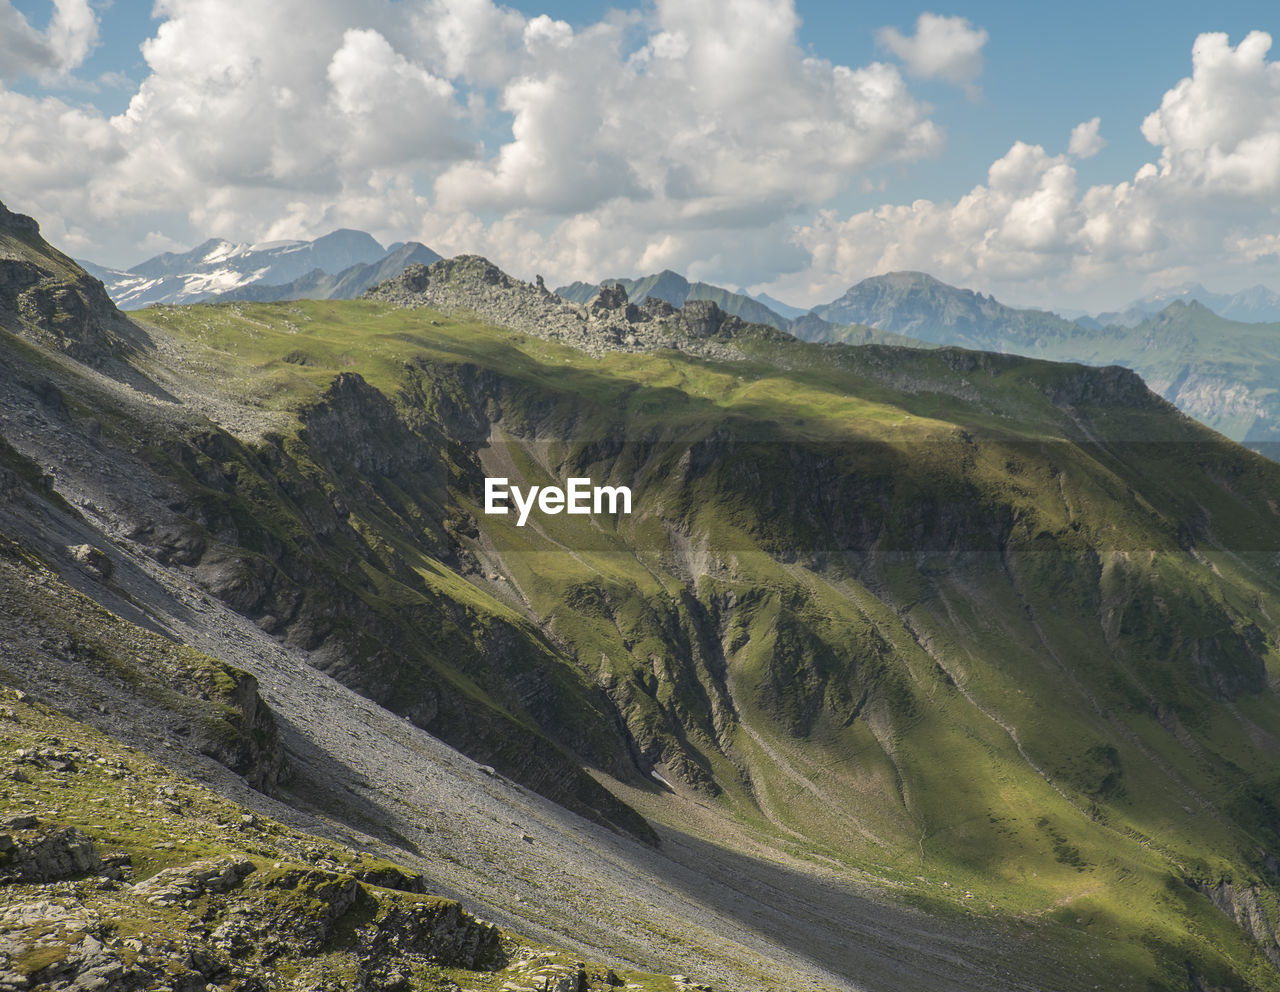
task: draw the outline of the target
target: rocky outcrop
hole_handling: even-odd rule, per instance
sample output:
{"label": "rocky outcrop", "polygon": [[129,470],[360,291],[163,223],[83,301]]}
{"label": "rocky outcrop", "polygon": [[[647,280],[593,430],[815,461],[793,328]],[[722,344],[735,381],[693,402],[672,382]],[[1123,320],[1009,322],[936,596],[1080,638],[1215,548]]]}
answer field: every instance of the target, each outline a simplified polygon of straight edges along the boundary
{"label": "rocky outcrop", "polygon": [[0,882],[45,883],[80,874],[99,871],[104,865],[93,841],[75,828],[45,828],[35,817],[25,816],[11,819],[8,831],[0,834]]}
{"label": "rocky outcrop", "polygon": [[0,202],[0,325],[24,334],[91,366],[101,366],[132,353],[141,339],[141,334],[120,314],[101,283],[49,245],[40,237],[38,224],[31,217],[11,212]]}
{"label": "rocky outcrop", "polygon": [[1255,941],[1272,964],[1280,970],[1280,923],[1274,908],[1269,910],[1261,897],[1265,889],[1255,884],[1238,884],[1224,879],[1212,884],[1204,879],[1191,883],[1193,888],[1209,898],[1217,908],[1229,917]]}
{"label": "rocky outcrop", "polygon": [[186,865],[162,870],[145,881],[133,886],[133,892],[152,904],[159,906],[171,905],[195,899],[209,893],[226,893],[236,888],[256,868],[250,860],[225,858],[200,860]]}
{"label": "rocky outcrop", "polygon": [[11,211],[0,201],[0,228],[7,228],[17,232],[38,235],[40,230],[38,222],[34,218]]}
{"label": "rocky outcrop", "polygon": [[628,301],[625,289],[618,285],[604,286],[586,305],[567,302],[535,285],[517,281],[480,256],[463,255],[426,266],[408,266],[400,276],[370,289],[365,296],[403,306],[427,306],[449,312],[470,312],[493,324],[565,344],[596,355],[611,351],[638,352],[669,348],[720,358],[739,358],[742,352],[731,343],[742,334],[777,336],[782,333],[771,327],[750,324],[723,311],[712,301],[692,301],[679,310],[652,296],[639,308]]}
{"label": "rocky outcrop", "polygon": [[105,581],[111,578],[113,567],[109,556],[101,550],[88,544],[84,544],[67,548],[76,563],[86,574],[100,581]]}
{"label": "rocky outcrop", "polygon": [[198,672],[193,678],[197,692],[221,706],[220,720],[206,724],[194,737],[194,742],[200,751],[243,777],[250,786],[265,794],[274,794],[279,783],[288,779],[289,768],[284,746],[280,739],[274,714],[262,699],[256,678],[246,673],[229,668],[225,671]]}
{"label": "rocky outcrop", "polygon": [[1115,365],[1098,368],[1079,366],[1077,371],[1045,387],[1045,392],[1056,406],[1079,406],[1083,405],[1155,409],[1168,409],[1170,405],[1150,390],[1139,374],[1131,369]]}
{"label": "rocky outcrop", "polygon": [[386,960],[402,954],[421,955],[445,965],[472,969],[496,962],[501,952],[499,933],[495,927],[478,921],[462,910],[459,904],[450,900],[385,898],[380,901],[374,925],[366,928],[360,935],[361,958],[366,961]]}
{"label": "rocky outcrop", "polygon": [[[351,955],[358,974],[322,986],[367,992],[407,988],[412,975],[430,964],[476,970],[500,967],[505,963],[498,929],[473,917],[451,900],[373,889],[347,875],[306,867],[276,869],[258,883],[245,880],[256,870],[252,862],[223,856],[165,869],[143,883],[120,886],[108,874],[74,883],[96,893],[92,906],[75,891],[43,885],[46,877],[24,879],[32,886],[0,909],[0,992],[47,990],[86,992],[156,988],[201,992],[211,984],[243,992],[263,992],[268,988],[305,987],[266,979],[279,959],[287,958],[294,969],[337,953]],[[122,933],[116,922],[125,915],[146,919],[150,928],[144,940]],[[74,862],[75,874],[91,877],[102,865],[83,852]],[[63,859],[53,858],[48,878],[65,876]],[[184,924],[175,926],[156,910],[188,917]],[[77,852],[93,845],[78,834]],[[200,913],[190,913],[199,899]]]}

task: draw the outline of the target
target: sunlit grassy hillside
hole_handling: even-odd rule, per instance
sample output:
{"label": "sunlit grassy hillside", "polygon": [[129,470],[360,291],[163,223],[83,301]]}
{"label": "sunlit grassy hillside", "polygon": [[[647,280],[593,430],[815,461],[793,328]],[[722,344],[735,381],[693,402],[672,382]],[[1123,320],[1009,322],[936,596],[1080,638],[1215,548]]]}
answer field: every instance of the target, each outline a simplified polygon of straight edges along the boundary
{"label": "sunlit grassy hillside", "polygon": [[[930,910],[1026,924],[1028,968],[1043,988],[1185,988],[1189,970],[1213,988],[1280,988],[1266,950],[1208,898],[1214,892],[1235,916],[1276,919],[1280,713],[1275,621],[1280,614],[1280,470],[1179,415],[1127,373],[964,352],[745,341],[745,361],[711,361],[677,353],[607,354],[601,359],[456,317],[364,301],[154,309],[141,318],[182,342],[189,367],[243,404],[283,414],[286,428],[234,449],[205,446],[192,465],[168,451],[195,504],[235,516],[235,541],[274,561],[266,595],[242,608],[274,617],[286,636],[313,637],[338,676],[461,745],[512,762],[529,739],[550,740],[615,781],[650,817],[680,817],[679,806],[644,784],[649,770],[780,848],[872,877]],[[622,518],[539,516],[527,527],[482,512],[484,474],[546,486],[576,475],[634,488],[634,513]],[[342,527],[316,530],[311,492],[342,503]],[[354,618],[323,630],[313,620],[321,608]],[[349,577],[306,589],[306,568]],[[289,587],[305,604],[283,615],[278,590]],[[236,506],[258,500],[257,531]],[[366,428],[373,410],[388,418],[381,435]],[[583,803],[605,809],[586,786],[572,786]],[[523,769],[547,789],[547,772]]]}

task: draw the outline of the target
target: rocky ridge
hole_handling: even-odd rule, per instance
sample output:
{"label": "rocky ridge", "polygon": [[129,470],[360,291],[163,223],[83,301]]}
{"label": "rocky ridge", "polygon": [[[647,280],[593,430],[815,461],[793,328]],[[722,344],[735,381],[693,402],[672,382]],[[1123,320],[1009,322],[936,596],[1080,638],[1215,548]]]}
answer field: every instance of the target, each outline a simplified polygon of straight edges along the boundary
{"label": "rocky ridge", "polygon": [[426,266],[408,266],[401,275],[369,289],[364,297],[401,306],[430,307],[447,312],[470,312],[495,325],[568,345],[598,356],[610,351],[641,352],[670,348],[715,358],[741,358],[743,353],[733,344],[734,339],[748,333],[780,335],[775,329],[751,324],[724,312],[713,301],[691,301],[679,310],[653,295],[638,306],[629,302],[625,288],[615,285],[603,287],[586,305],[565,301],[546,288],[540,276],[534,285],[514,279],[480,256],[462,255]]}
{"label": "rocky ridge", "polygon": [[140,342],[140,334],[118,311],[102,284],[44,241],[34,218],[10,211],[0,202],[0,327],[11,329],[93,367],[108,365],[132,352]]}

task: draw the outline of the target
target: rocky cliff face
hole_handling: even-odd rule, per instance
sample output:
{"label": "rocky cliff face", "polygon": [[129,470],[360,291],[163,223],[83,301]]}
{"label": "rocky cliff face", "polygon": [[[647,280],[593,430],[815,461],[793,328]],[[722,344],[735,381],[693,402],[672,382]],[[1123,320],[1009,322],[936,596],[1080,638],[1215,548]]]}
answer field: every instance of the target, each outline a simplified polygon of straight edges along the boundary
{"label": "rocky cliff face", "polygon": [[0,202],[0,228],[4,228],[27,235],[39,235],[39,223],[32,217],[10,211],[4,204]]}
{"label": "rocky cliff face", "polygon": [[1236,884],[1231,881],[1221,880],[1215,883],[1201,881],[1193,883],[1195,888],[1210,899],[1213,904],[1250,935],[1273,965],[1280,970],[1280,921],[1277,917],[1276,900],[1275,894],[1259,884]]}
{"label": "rocky cliff face", "polygon": [[120,314],[100,283],[46,243],[40,235],[38,223],[28,216],[12,213],[0,203],[0,326],[27,335],[93,367],[125,356],[138,344],[139,334]]}

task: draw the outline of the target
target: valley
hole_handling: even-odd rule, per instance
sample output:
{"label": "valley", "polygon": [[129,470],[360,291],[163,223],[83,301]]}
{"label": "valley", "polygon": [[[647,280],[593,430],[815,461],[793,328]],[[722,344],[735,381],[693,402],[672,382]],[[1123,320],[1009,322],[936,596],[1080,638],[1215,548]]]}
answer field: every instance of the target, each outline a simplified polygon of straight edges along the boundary
{"label": "valley", "polygon": [[[1280,988],[1277,779],[1280,582],[1280,468],[1182,415],[1133,373],[960,349],[806,343],[696,300],[681,309],[608,291],[572,304],[469,256],[406,270],[359,300],[157,306],[127,318],[97,299],[35,232],[21,227],[5,244],[29,268],[10,278],[0,359],[0,510],[7,614],[0,679],[22,693],[10,738],[32,727],[103,753],[319,840],[265,841],[246,882],[322,842],[336,863],[377,856],[422,877],[424,889],[502,927],[509,947],[538,941],[646,989],[1087,989]],[[502,476],[525,492],[582,478],[633,492],[630,515],[485,514],[485,478]],[[9,808],[119,844],[120,831],[82,801],[55,802],[59,771],[1,785]],[[125,845],[141,882],[159,867],[142,843]],[[178,839],[164,866],[209,853]],[[91,798],[112,803],[123,779],[104,778]],[[302,978],[266,968],[278,987],[307,987]]]}

